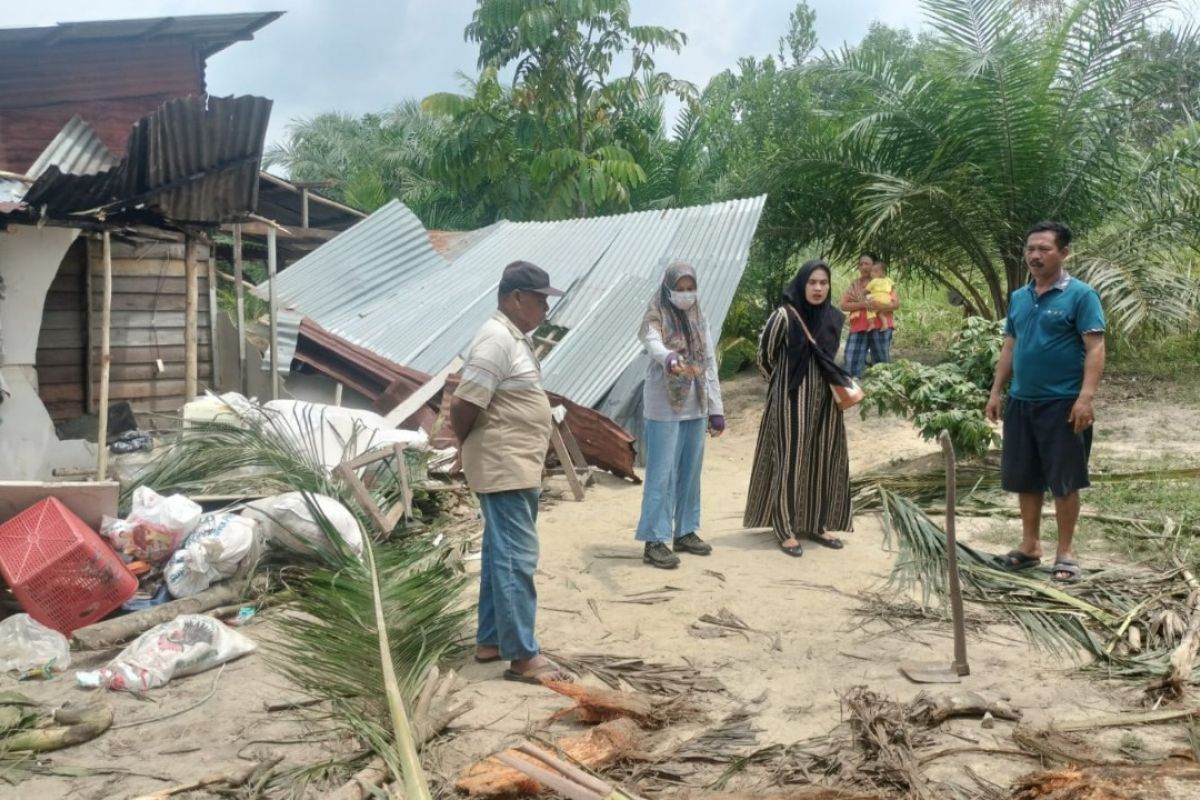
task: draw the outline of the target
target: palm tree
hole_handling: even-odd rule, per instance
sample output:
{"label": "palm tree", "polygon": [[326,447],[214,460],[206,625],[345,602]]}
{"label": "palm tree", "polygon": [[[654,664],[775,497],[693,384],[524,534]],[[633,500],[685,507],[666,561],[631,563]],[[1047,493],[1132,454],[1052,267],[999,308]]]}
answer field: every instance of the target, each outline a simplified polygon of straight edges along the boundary
{"label": "palm tree", "polygon": [[326,113],[291,124],[287,141],[268,150],[263,162],[268,166],[282,166],[294,180],[328,182],[338,199],[370,213],[392,199],[399,198],[429,227],[454,229],[480,225],[480,214],[474,202],[456,194],[435,175],[434,158],[440,143],[451,134],[447,119],[424,111],[416,101],[406,101],[387,111],[355,117],[336,113]]}
{"label": "palm tree", "polygon": [[896,265],[958,291],[974,312],[997,318],[1005,313],[1008,295],[1027,280],[1022,257],[1025,230],[1040,219],[1060,219],[1079,231],[1073,268],[1095,283],[1117,323],[1129,329],[1149,319],[1168,320],[1186,317],[1196,309],[1195,296],[1178,266],[1182,258],[1195,262],[1200,246],[1197,176],[1200,165],[1200,126],[1185,122],[1148,150],[1135,140],[1133,116],[1146,111],[1139,99],[1139,64],[1128,56],[1167,0],[1080,0],[1058,19],[1034,18],[1006,0],[924,0],[932,34],[922,38],[922,64],[915,74],[901,74],[890,60],[869,49],[849,49],[810,69],[821,79],[842,85],[841,104],[812,116],[770,168],[772,199],[763,226],[783,233],[795,248],[815,240],[829,240],[836,255],[852,256],[863,246],[883,251]]}

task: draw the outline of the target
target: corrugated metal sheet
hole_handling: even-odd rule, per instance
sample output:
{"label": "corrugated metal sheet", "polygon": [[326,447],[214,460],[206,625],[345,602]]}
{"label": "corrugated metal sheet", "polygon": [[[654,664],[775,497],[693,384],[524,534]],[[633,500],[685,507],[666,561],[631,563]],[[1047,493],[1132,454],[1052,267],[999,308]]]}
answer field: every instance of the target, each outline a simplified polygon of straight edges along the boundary
{"label": "corrugated metal sheet", "polygon": [[61,173],[69,175],[93,175],[111,168],[118,163],[118,158],[107,149],[92,127],[77,114],[60,131],[41,154],[27,172],[30,177],[38,178],[51,166],[57,167]]}
{"label": "corrugated metal sheet", "polygon": [[548,223],[498,223],[492,232],[450,263],[433,252],[418,220],[396,201],[285,271],[278,278],[281,298],[330,332],[406,367],[432,373],[465,351],[478,328],[495,310],[497,285],[504,265],[520,258],[543,266],[567,295],[553,304],[548,321],[569,330],[543,362],[547,388],[586,406],[612,408],[623,424],[639,388],[638,367],[644,363],[637,332],[645,308],[667,265],[678,258],[696,265],[703,306],[717,337],[745,267],[765,196],[702,206]]}
{"label": "corrugated metal sheet", "polygon": [[166,102],[158,111],[139,120],[131,133],[126,157],[114,169],[88,176],[65,175],[51,165],[25,194],[25,202],[32,208],[46,208],[51,217],[101,209],[110,217],[126,212],[150,211],[179,222],[221,222],[242,216],[255,208],[263,143],[272,102],[264,98],[246,96],[233,98],[190,97]]}
{"label": "corrugated metal sheet", "polygon": [[9,48],[62,46],[102,40],[143,40],[173,37],[189,39],[197,43],[206,58],[237,41],[252,39],[253,33],[282,16],[283,12],[257,12],[253,13],[195,15],[59,23],[54,26],[0,29],[0,47]]}
{"label": "corrugated metal sheet", "polygon": [[[442,273],[450,263],[435,253],[424,228],[414,214],[399,201],[392,201],[361,222],[282,272],[277,279],[280,307],[299,311],[332,333],[389,358],[396,348],[389,340],[389,331],[406,327],[395,323],[408,318],[423,301],[416,289],[427,276]],[[255,293],[266,300],[268,288],[264,282]]]}

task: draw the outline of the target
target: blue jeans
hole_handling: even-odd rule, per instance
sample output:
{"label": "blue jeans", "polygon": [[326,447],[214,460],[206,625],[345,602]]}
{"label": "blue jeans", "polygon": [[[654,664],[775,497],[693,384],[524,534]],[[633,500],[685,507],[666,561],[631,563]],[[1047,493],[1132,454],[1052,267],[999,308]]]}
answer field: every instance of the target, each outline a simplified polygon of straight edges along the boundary
{"label": "blue jeans", "polygon": [[534,577],[539,555],[536,522],[540,489],[531,489],[478,494],[484,521],[484,530],[481,561],[481,585],[479,598],[477,644],[498,647],[502,659],[512,661],[532,658],[541,651],[534,635],[537,599]]}
{"label": "blue jeans", "polygon": [[646,449],[646,464],[641,513],[635,539],[644,542],[666,542],[700,529],[701,475],[707,426],[707,419],[668,422],[646,420],[644,442]]}

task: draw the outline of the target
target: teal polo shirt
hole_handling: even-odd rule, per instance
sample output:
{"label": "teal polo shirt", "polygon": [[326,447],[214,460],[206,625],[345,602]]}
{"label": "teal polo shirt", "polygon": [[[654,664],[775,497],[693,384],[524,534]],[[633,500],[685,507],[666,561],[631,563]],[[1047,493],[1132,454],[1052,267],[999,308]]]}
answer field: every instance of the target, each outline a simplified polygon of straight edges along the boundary
{"label": "teal polo shirt", "polygon": [[1105,319],[1098,295],[1092,287],[1064,272],[1060,281],[1039,297],[1033,281],[1012,293],[1009,302],[1005,333],[1015,339],[1012,383],[1009,396],[1023,400],[1045,400],[1077,397],[1081,391],[1085,356],[1083,334],[1105,331]]}

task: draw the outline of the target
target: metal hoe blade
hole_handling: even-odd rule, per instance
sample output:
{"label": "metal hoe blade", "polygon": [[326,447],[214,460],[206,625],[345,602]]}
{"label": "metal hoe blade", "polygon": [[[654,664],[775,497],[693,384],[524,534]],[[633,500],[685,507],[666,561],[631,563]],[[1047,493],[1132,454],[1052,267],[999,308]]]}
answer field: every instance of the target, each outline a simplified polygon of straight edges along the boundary
{"label": "metal hoe blade", "polygon": [[945,529],[947,541],[947,567],[954,640],[954,660],[948,667],[930,663],[901,663],[898,668],[904,675],[916,683],[960,683],[962,677],[970,673],[966,650],[965,629],[963,605],[957,560],[957,548],[955,523],[956,511],[956,461],[952,443],[948,431],[942,431],[939,438],[946,461],[946,510]]}

